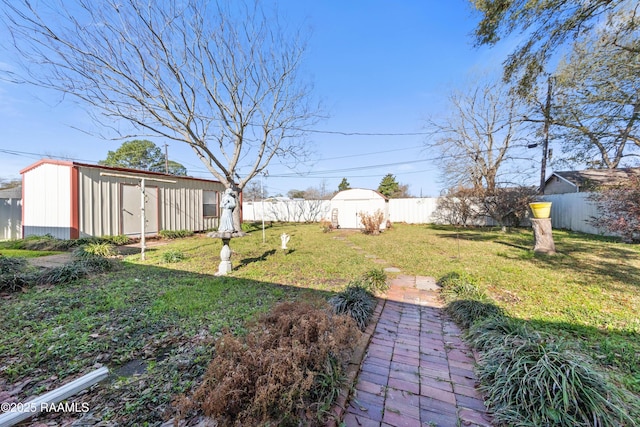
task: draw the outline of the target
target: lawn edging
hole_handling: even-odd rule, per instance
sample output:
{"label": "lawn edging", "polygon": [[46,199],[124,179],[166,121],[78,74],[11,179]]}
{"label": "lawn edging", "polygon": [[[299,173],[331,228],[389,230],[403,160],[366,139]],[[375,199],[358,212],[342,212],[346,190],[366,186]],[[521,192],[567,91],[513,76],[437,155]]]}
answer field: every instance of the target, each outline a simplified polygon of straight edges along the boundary
{"label": "lawn edging", "polygon": [[386,299],[378,297],[378,302],[371,317],[370,321],[355,347],[347,368],[345,378],[344,384],[329,415],[329,420],[325,423],[325,427],[337,427],[340,423],[345,414],[350,397],[355,385],[356,380],[369,343],[379,320],[383,309],[386,303]]}

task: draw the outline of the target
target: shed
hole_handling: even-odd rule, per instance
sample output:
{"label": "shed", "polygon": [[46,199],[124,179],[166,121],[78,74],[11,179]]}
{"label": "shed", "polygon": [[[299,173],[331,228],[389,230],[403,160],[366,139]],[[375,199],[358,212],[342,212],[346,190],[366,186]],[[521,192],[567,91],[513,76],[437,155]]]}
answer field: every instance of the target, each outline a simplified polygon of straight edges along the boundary
{"label": "shed", "polygon": [[161,173],[101,166],[68,161],[44,159],[22,170],[23,193],[22,206],[22,237],[48,234],[61,239],[125,234],[134,237],[141,237],[142,186],[144,182],[145,206],[145,235],[155,235],[161,230],[181,230],[202,231],[214,228],[218,226],[220,193],[224,191],[224,185],[217,181],[169,175]]}
{"label": "shed", "polygon": [[558,194],[595,191],[598,187],[615,185],[623,183],[632,176],[640,176],[640,168],[619,168],[615,169],[590,169],[575,171],[563,171],[553,172],[551,176],[545,181],[544,194]]}
{"label": "shed", "polygon": [[22,195],[22,186],[0,190],[0,240],[8,240],[21,238],[21,217]]}
{"label": "shed", "polygon": [[364,189],[349,189],[338,192],[331,200],[331,214],[332,218],[337,218],[337,224],[340,228],[355,229],[359,229],[364,228],[358,213],[363,212],[368,214],[372,214],[379,210],[384,213],[384,220],[380,229],[386,228],[386,223],[389,218],[388,199],[382,194],[374,190]]}

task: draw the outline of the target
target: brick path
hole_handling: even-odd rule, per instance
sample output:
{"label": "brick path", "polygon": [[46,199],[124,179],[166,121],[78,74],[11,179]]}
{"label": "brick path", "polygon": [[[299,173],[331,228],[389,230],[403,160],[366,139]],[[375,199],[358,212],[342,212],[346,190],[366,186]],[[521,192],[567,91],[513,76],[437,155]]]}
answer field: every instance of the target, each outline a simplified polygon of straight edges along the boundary
{"label": "brick path", "polygon": [[459,328],[444,316],[435,290],[418,290],[430,278],[410,276],[400,276],[392,281],[385,304],[361,365],[354,392],[351,397],[343,420],[346,427],[377,427],[490,426],[491,422],[481,397],[475,389],[474,362],[473,354],[461,339]]}

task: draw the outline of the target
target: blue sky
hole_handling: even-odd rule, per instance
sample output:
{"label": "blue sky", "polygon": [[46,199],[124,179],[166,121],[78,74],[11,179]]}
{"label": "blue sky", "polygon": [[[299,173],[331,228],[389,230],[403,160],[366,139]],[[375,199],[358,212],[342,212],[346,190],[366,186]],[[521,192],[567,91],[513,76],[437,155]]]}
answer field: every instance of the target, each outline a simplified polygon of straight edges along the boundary
{"label": "blue sky", "polygon": [[[376,189],[384,175],[391,172],[401,184],[408,184],[412,196],[435,196],[441,190],[437,154],[425,151],[425,118],[446,114],[446,99],[451,90],[463,87],[478,74],[498,73],[509,46],[502,44],[493,49],[473,47],[472,32],[478,19],[467,0],[417,0],[395,1],[387,0],[311,1],[287,0],[279,2],[286,19],[293,23],[303,22],[312,29],[304,68],[314,84],[314,93],[323,103],[329,118],[318,124],[309,138],[309,147],[313,154],[309,165],[299,165],[297,174],[276,161],[268,167],[269,175],[264,182],[269,194],[286,194],[288,190],[318,187],[324,183],[327,189],[335,190],[344,176],[353,187]],[[107,141],[77,130],[91,128],[89,118],[81,106],[60,98],[59,94],[43,92],[37,88],[0,82],[0,178],[19,178],[19,170],[43,157],[54,156],[92,163],[106,158],[107,151],[117,149],[122,141]],[[169,141],[169,158],[183,164],[192,176],[212,178],[188,146]],[[0,63],[12,63],[5,50],[0,51]],[[389,135],[345,135],[341,133],[382,134]],[[160,147],[166,141],[150,138]]]}

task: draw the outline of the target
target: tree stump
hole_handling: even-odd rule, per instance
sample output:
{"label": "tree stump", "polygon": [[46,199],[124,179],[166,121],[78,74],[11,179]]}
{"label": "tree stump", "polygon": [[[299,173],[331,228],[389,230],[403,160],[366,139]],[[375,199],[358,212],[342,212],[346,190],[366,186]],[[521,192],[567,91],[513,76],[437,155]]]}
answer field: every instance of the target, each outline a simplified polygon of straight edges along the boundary
{"label": "tree stump", "polygon": [[548,254],[552,255],[556,253],[555,246],[552,234],[552,226],[550,218],[543,218],[539,219],[533,218],[529,220],[531,221],[534,234],[535,243],[534,248],[534,252]]}

